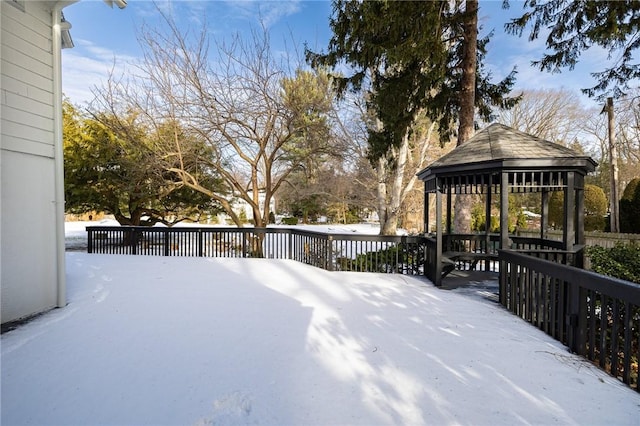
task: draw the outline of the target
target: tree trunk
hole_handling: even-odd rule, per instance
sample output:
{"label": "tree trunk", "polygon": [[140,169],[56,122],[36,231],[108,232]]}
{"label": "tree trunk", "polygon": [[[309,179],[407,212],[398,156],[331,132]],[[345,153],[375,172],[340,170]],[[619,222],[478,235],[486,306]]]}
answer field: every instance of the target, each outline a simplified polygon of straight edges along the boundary
{"label": "tree trunk", "polygon": [[387,187],[386,183],[387,179],[387,164],[385,158],[381,157],[378,161],[378,165],[376,169],[377,179],[377,194],[378,214],[380,225],[380,234],[385,236],[384,231],[387,227],[388,217],[387,194]]}
{"label": "tree trunk", "polygon": [[[464,39],[462,63],[462,76],[460,96],[460,105],[459,122],[457,146],[462,145],[470,139],[474,132],[475,86],[476,84],[477,54],[478,16],[478,0],[466,0],[466,10],[467,16],[464,25]],[[471,211],[473,197],[466,195],[456,195],[454,218],[454,228],[456,233],[470,233]]]}
{"label": "tree trunk", "polygon": [[618,179],[618,158],[615,140],[615,125],[613,101],[613,97],[608,97],[606,107],[608,118],[609,161],[610,171],[610,232],[615,233],[620,232],[619,212]]}
{"label": "tree trunk", "polygon": [[[382,185],[384,186],[385,202],[385,217],[380,219],[380,235],[396,235],[397,231],[398,215],[401,204],[407,191],[404,190],[403,183],[409,149],[409,141],[408,134],[405,134],[401,145],[398,150],[393,149],[392,152],[396,160],[396,165],[392,169],[388,166],[385,160],[379,160],[379,169],[385,168],[384,178],[386,178]],[[379,196],[380,198],[381,183],[379,180]],[[387,191],[387,184],[390,188],[390,195]]]}

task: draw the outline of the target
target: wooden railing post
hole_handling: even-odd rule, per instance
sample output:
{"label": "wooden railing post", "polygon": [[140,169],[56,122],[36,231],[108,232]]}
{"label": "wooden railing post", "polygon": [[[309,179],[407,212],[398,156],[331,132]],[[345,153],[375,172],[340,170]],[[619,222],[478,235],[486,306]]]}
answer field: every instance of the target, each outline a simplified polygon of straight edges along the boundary
{"label": "wooden railing post", "polygon": [[167,229],[163,229],[164,245],[164,256],[169,256],[170,254],[170,240],[169,236],[168,227]]}
{"label": "wooden railing post", "polygon": [[87,229],[88,234],[87,251],[89,254],[93,253],[93,239],[94,233],[92,229],[87,228],[86,231]]}
{"label": "wooden railing post", "polygon": [[499,271],[499,301],[502,306],[507,307],[507,282],[508,262],[501,259],[499,253],[499,264],[500,262]]}
{"label": "wooden railing post", "polygon": [[566,314],[568,328],[567,333],[567,343],[571,352],[582,355],[584,355],[586,342],[585,340],[586,332],[586,300],[580,300],[585,299],[585,291],[581,288],[577,282],[566,283],[568,289]]}
{"label": "wooden railing post", "polygon": [[248,257],[246,255],[246,243],[247,235],[245,231],[241,231],[241,236],[242,234],[241,241],[241,245],[242,257],[244,258]]}
{"label": "wooden railing post", "polygon": [[131,234],[131,242],[130,240],[131,246],[131,252],[134,256],[138,254],[137,245],[138,247],[138,238],[139,232],[137,229],[133,228]]}
{"label": "wooden railing post", "polygon": [[326,242],[327,246],[327,268],[325,268],[329,271],[333,271],[334,270],[333,259],[333,237],[332,235],[328,235]]}

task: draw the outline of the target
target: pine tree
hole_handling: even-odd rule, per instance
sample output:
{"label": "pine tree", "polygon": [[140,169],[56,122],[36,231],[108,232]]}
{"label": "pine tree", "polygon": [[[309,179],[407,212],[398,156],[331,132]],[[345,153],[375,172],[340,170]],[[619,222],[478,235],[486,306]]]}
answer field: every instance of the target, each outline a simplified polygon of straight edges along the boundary
{"label": "pine tree", "polygon": [[[423,113],[437,125],[442,144],[455,133],[455,125],[461,113],[462,141],[473,133],[475,110],[486,120],[491,119],[492,106],[511,107],[518,99],[507,97],[515,76],[515,70],[498,84],[493,84],[481,64],[489,38],[480,40],[476,44],[468,41],[470,35],[477,41],[477,1],[467,1],[468,12],[462,9],[460,2],[436,1],[409,1],[405,2],[381,1],[336,0],[330,24],[334,33],[326,53],[307,52],[307,59],[312,65],[333,68],[346,63],[353,71],[349,76],[337,76],[339,94],[349,89],[367,92],[368,106],[373,118],[368,134],[369,159],[380,175],[382,167],[396,167],[398,152],[403,152],[402,146],[408,139],[419,114]],[[466,64],[467,72],[462,69]]]}
{"label": "pine tree", "polygon": [[600,72],[592,73],[598,83],[593,87],[582,90],[589,96],[604,98],[607,91],[609,96],[620,97],[628,87],[629,81],[640,77],[640,64],[634,62],[633,53],[640,45],[640,39],[637,35],[640,30],[640,3],[636,0],[600,1],[586,0],[551,0],[544,2],[536,0],[525,0],[524,7],[529,9],[521,17],[514,19],[505,26],[508,32],[521,36],[526,28],[530,28],[529,41],[536,40],[541,34],[541,30],[550,30],[546,38],[546,47],[552,52],[543,55],[541,59],[532,63],[544,71],[558,72],[563,68],[573,69],[578,62],[581,54],[593,46],[599,46],[607,50],[610,57],[617,59],[613,65]]}

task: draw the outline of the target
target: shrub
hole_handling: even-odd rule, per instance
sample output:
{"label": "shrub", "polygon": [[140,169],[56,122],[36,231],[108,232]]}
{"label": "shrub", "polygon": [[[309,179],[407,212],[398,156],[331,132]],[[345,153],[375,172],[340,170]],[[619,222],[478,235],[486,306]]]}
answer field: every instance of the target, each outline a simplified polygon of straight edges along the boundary
{"label": "shrub", "polygon": [[637,283],[640,283],[640,245],[631,244],[618,244],[614,247],[609,249],[599,246],[587,247],[587,254],[590,258],[591,268],[594,272]]}
{"label": "shrub", "polygon": [[599,216],[585,215],[584,222],[584,227],[585,231],[604,231],[606,227],[607,223],[607,216]]}
{"label": "shrub", "polygon": [[[606,222],[605,216],[608,204],[606,196],[602,188],[595,185],[586,184],[584,190],[584,202],[585,224],[585,230],[590,231],[601,231],[605,230]],[[562,229],[564,221],[564,191],[556,191],[551,194],[549,201],[549,222],[557,229]]]}
{"label": "shrub", "polygon": [[635,178],[629,182],[623,193],[623,195],[619,203],[620,227],[621,232],[628,233],[640,233],[640,178]]}
{"label": "shrub", "polygon": [[376,251],[372,251],[359,254],[353,259],[342,257],[338,257],[338,269],[345,271],[377,272],[386,273],[392,273],[401,271],[405,269],[413,270],[414,273],[421,268],[424,257],[424,247],[419,244],[400,244]]}
{"label": "shrub", "polygon": [[[476,203],[472,208],[471,227],[472,231],[480,232],[484,232],[486,228],[486,219],[485,208],[484,204],[480,203]],[[492,214],[490,218],[490,232],[499,232],[500,226],[499,216]]]}
{"label": "shrub", "polygon": [[605,219],[605,215],[607,211],[608,204],[606,196],[602,188],[595,185],[586,184],[584,190],[585,221],[584,224],[586,231],[604,231],[606,224]]}
{"label": "shrub", "polygon": [[284,217],[281,222],[286,225],[297,225],[298,223],[298,218],[294,217]]}

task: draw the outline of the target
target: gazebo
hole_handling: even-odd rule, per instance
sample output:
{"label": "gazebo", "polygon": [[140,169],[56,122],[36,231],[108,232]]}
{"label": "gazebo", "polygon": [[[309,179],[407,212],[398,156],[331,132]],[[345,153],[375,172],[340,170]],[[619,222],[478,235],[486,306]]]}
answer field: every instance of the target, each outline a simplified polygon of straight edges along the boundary
{"label": "gazebo", "polygon": [[[545,258],[582,267],[581,255],[584,242],[584,179],[586,174],[594,170],[597,164],[593,159],[568,148],[500,124],[494,123],[479,131],[468,141],[442,157],[417,174],[425,184],[424,225],[432,245],[427,276],[437,285],[441,285],[443,277],[456,265],[474,268],[480,263],[488,271],[492,262],[498,261],[498,249],[509,248],[524,249]],[[541,211],[540,236],[535,239],[520,238],[509,233],[508,210],[508,193],[523,193],[540,192]],[[455,234],[452,228],[453,204],[452,196],[459,194],[479,194],[484,197],[486,223],[484,232],[479,234]],[[561,242],[548,240],[546,233],[549,223],[549,196],[552,191],[564,191],[564,203],[563,238]],[[499,200],[499,234],[492,234],[490,224],[493,196]],[[430,233],[429,213],[429,199],[435,195],[435,232]]]}

